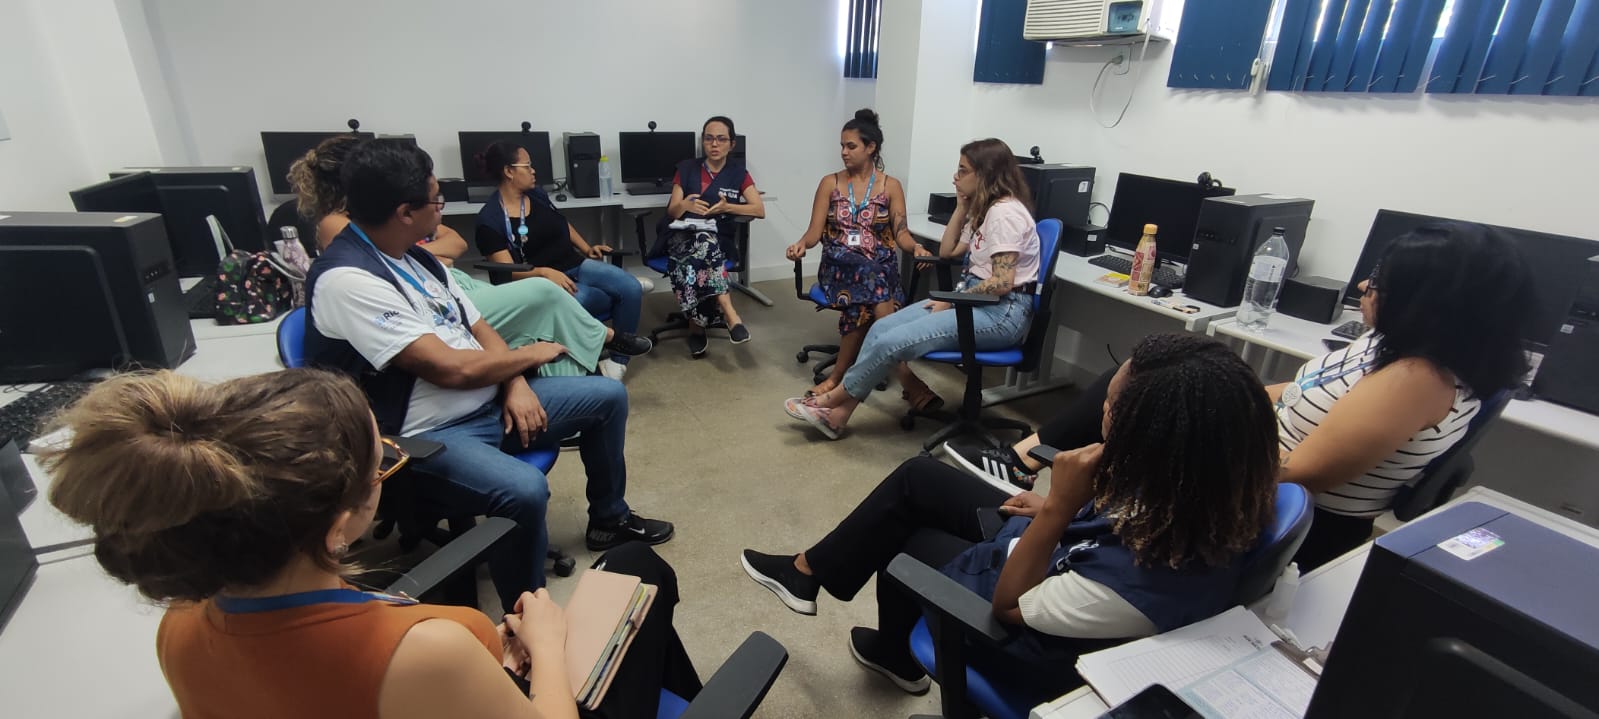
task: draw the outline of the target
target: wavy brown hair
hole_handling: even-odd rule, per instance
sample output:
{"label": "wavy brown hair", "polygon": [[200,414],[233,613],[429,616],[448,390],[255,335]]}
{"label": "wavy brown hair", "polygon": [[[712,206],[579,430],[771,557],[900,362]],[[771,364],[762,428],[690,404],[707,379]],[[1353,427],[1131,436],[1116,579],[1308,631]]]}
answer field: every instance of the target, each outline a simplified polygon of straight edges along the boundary
{"label": "wavy brown hair", "polygon": [[972,198],[968,213],[969,227],[975,232],[981,228],[988,212],[995,203],[1007,198],[1014,198],[1031,212],[1030,191],[1011,150],[1003,141],[993,138],[971,141],[959,150],[972,167],[978,178],[978,187]]}
{"label": "wavy brown hair", "polygon": [[1191,334],[1158,334],[1138,342],[1129,360],[1127,381],[1109,410],[1111,421],[1096,479],[1096,504],[1118,515],[1115,532],[1141,566],[1185,567],[1196,564],[1220,566],[1253,547],[1274,513],[1280,453],[1274,410],[1261,382],[1247,364],[1216,340]]}
{"label": "wavy brown hair", "polygon": [[291,164],[288,174],[288,180],[298,199],[298,213],[313,222],[344,209],[345,195],[340,175],[345,160],[362,139],[352,134],[341,134],[325,140]]}
{"label": "wavy brown hair", "polygon": [[364,395],[349,378],[319,370],[293,369],[210,385],[166,371],[123,375],[103,381],[52,422],[71,431],[70,445],[43,454],[44,465],[54,477],[48,500],[66,515],[94,528],[96,557],[107,572],[157,601],[204,599],[227,587],[253,587],[272,579],[297,554],[304,554],[325,570],[340,571],[340,559],[329,553],[325,537],[340,512],[356,508],[371,498],[377,465],[375,428]]}

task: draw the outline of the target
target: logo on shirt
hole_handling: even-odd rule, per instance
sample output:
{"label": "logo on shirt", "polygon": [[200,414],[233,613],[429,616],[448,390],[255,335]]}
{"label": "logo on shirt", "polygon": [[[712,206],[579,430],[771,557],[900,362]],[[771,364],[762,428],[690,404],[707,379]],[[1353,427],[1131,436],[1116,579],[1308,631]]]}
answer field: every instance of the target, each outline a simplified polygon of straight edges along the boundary
{"label": "logo on shirt", "polygon": [[397,328],[399,324],[400,312],[393,310],[388,310],[373,318],[374,324],[381,329],[390,330]]}

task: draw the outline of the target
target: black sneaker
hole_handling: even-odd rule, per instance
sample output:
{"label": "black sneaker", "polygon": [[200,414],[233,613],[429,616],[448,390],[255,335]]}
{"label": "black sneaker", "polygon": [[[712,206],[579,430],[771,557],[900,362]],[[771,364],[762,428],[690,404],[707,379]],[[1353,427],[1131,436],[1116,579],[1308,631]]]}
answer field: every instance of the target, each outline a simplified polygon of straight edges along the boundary
{"label": "black sneaker", "polygon": [[605,344],[605,348],[614,354],[630,356],[638,356],[648,353],[653,347],[653,343],[647,338],[632,333],[616,331],[611,341]]}
{"label": "black sneaker", "polygon": [[1020,462],[1012,449],[987,447],[965,448],[946,442],[943,446],[945,454],[953,459],[956,464],[971,474],[1013,495],[1025,490],[1031,490],[1036,483],[1037,475],[1028,471]]}
{"label": "black sneaker", "polygon": [[747,549],[741,553],[741,564],[750,577],[773,592],[792,610],[803,615],[814,616],[817,612],[816,599],[818,595],[819,582],[813,577],[802,574],[794,566],[794,555],[784,556],[764,554]]}
{"label": "black sneaker", "polygon": [[929,691],[931,684],[930,678],[908,651],[908,646],[902,645],[896,650],[883,647],[878,630],[858,626],[851,629],[849,644],[850,653],[858,663],[867,668],[882,674],[902,690],[913,695],[922,695]]}
{"label": "black sneaker", "polygon": [[708,349],[708,340],[705,334],[701,333],[690,333],[687,339],[688,346],[692,357],[697,358],[704,356]]}
{"label": "black sneaker", "polygon": [[670,540],[674,534],[674,527],[670,522],[648,519],[630,511],[626,516],[613,522],[602,525],[590,521],[585,537],[586,547],[591,551],[605,551],[632,541],[637,541],[652,545],[660,544]]}
{"label": "black sneaker", "polygon": [[742,322],[733,326],[729,331],[730,335],[730,339],[733,344],[742,344],[750,341],[750,334],[746,327]]}

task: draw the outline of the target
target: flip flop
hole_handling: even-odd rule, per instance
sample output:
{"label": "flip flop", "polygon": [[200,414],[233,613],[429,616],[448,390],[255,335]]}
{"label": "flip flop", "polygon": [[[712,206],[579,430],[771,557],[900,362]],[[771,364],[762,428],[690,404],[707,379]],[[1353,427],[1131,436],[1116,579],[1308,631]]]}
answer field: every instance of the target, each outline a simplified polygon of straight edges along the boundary
{"label": "flip flop", "polygon": [[806,419],[800,410],[801,407],[808,406],[809,397],[795,397],[784,400],[784,406],[785,412],[791,417],[797,420],[806,421]]}
{"label": "flip flop", "polygon": [[831,440],[837,440],[841,438],[842,428],[836,428],[832,426],[824,414],[829,410],[825,408],[818,408],[802,405],[799,409],[802,419],[817,429],[826,437]]}

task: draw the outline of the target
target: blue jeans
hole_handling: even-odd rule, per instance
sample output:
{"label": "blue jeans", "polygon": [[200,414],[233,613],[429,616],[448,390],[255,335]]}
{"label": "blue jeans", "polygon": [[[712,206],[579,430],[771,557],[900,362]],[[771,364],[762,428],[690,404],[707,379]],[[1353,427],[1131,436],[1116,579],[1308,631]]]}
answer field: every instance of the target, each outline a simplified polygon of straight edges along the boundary
{"label": "blue jeans", "polygon": [[[957,311],[953,308],[938,312],[928,312],[928,300],[923,299],[871,324],[857,359],[843,377],[843,388],[853,398],[864,401],[878,384],[885,381],[898,362],[911,360],[933,351],[958,349]],[[1032,295],[1012,291],[993,305],[974,307],[973,315],[977,350],[997,350],[1018,345],[1025,336],[1030,323]]]}
{"label": "blue jeans", "polygon": [[[505,540],[489,559],[490,572],[505,611],[511,611],[519,594],[545,586],[544,563],[549,544],[545,517],[550,491],[546,475],[502,450],[521,452],[520,440],[504,435],[499,401],[494,401],[456,422],[415,435],[445,445],[446,451],[417,464],[417,470],[434,476],[424,479],[420,493],[456,511],[516,520],[523,536]],[[624,455],[628,397],[620,382],[597,376],[545,377],[528,380],[548,416],[549,428],[535,439],[532,448],[555,448],[561,439],[581,431],[579,450],[586,473],[590,523],[614,522],[630,510],[625,501],[626,471]]]}
{"label": "blue jeans", "polygon": [[[637,333],[641,312],[642,289],[637,279],[630,273],[610,263],[587,259],[564,273],[578,285],[575,298],[584,308],[597,317],[608,314],[614,329],[619,332]],[[619,364],[627,364],[631,357],[614,354],[611,359]]]}

